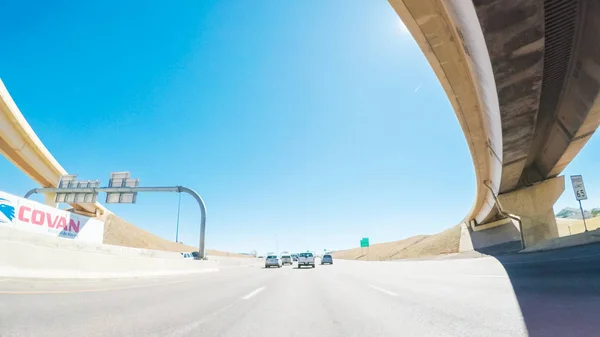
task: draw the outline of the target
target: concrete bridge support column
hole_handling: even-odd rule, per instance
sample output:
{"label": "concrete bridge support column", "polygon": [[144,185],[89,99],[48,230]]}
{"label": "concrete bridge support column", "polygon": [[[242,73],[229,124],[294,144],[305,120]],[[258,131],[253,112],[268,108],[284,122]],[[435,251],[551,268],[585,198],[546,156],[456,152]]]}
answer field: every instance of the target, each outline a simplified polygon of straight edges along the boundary
{"label": "concrete bridge support column", "polygon": [[56,193],[46,193],[48,194],[44,194],[45,200],[45,204],[47,205],[55,208],[59,206],[58,205],[55,201],[56,195]]}
{"label": "concrete bridge support column", "polygon": [[503,211],[520,217],[522,225],[522,234],[525,247],[530,247],[541,242],[558,237],[558,231],[553,206],[564,190],[565,186],[564,180],[564,176],[558,176],[544,181],[528,187],[504,194],[498,196]]}

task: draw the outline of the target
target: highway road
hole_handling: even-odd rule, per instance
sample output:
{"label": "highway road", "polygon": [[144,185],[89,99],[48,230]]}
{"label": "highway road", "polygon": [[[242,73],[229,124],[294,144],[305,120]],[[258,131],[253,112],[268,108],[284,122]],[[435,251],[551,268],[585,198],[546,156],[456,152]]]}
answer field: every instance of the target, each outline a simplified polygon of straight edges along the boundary
{"label": "highway road", "polygon": [[551,253],[424,261],[382,262],[335,261],[334,265],[300,270],[289,266],[278,269],[265,269],[261,266],[228,268],[217,272],[188,276],[116,280],[28,280],[0,279],[0,336],[262,336],[269,337],[302,336],[600,336],[600,246],[580,248]]}

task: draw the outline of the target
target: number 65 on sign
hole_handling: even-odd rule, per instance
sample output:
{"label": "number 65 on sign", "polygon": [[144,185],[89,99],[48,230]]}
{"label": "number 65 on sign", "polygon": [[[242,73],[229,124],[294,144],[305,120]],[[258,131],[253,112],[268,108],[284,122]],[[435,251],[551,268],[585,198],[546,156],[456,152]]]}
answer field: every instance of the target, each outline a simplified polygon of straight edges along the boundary
{"label": "number 65 on sign", "polygon": [[576,200],[587,200],[587,196],[584,185],[583,180],[581,175],[570,176]]}

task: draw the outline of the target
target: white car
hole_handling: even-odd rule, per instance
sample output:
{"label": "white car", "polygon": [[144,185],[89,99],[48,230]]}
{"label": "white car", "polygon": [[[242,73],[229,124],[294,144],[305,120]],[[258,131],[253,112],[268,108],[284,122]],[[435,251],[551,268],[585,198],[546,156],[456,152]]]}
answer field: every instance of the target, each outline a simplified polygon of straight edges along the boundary
{"label": "white car", "polygon": [[279,268],[283,265],[281,265],[281,261],[278,256],[274,255],[268,255],[266,259],[265,260],[265,268],[275,267]]}
{"label": "white car", "polygon": [[313,254],[309,252],[305,252],[307,253],[300,253],[298,256],[298,268],[300,268],[303,266],[310,266],[315,269],[315,259]]}
{"label": "white car", "polygon": [[293,265],[293,260],[291,256],[292,255],[286,254],[288,255],[282,255],[281,257],[281,261],[282,265],[287,265],[285,264]]}

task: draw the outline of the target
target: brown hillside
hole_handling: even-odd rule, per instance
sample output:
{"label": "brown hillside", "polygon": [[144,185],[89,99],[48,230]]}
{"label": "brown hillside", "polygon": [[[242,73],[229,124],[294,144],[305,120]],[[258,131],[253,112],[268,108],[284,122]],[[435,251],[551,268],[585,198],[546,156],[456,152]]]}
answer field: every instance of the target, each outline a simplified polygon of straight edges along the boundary
{"label": "brown hillside", "polygon": [[[584,232],[585,228],[584,227],[583,220],[577,219],[567,219],[557,218],[557,225],[560,237]],[[594,230],[600,227],[600,217],[593,217],[595,218],[586,219],[587,230]]]}
{"label": "brown hillside", "polygon": [[367,249],[356,248],[342,251],[337,251],[332,254],[334,258],[357,260],[391,260],[409,258],[414,258],[439,255],[444,254],[457,253],[459,248],[460,234],[460,224],[440,233],[432,235],[420,235],[397,241],[370,245],[367,255]]}
{"label": "brown hillside", "polygon": [[[131,247],[166,251],[185,252],[197,251],[199,248],[169,241],[140,228],[111,213],[105,223],[104,237],[103,242],[106,244]],[[227,256],[246,257],[244,255],[213,250],[206,250],[207,255],[220,256]]]}

